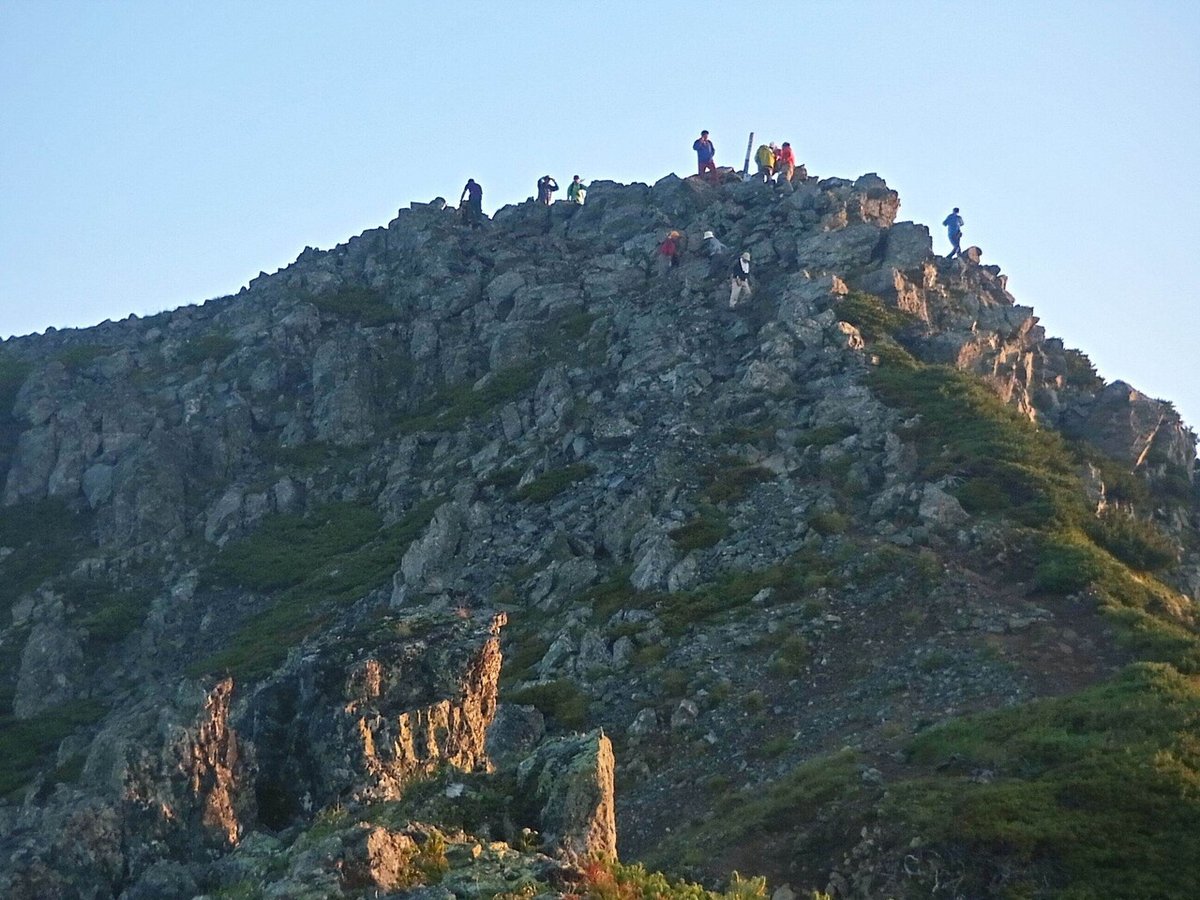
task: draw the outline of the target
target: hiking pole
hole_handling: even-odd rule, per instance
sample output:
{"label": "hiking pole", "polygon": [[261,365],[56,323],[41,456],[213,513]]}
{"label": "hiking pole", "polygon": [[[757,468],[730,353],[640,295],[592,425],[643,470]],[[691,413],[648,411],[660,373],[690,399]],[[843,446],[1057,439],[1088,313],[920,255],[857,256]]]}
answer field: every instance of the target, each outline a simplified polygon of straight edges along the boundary
{"label": "hiking pole", "polygon": [[754,131],[750,132],[748,141],[742,178],[744,182],[749,180],[749,166],[751,155],[751,151],[754,138]]}

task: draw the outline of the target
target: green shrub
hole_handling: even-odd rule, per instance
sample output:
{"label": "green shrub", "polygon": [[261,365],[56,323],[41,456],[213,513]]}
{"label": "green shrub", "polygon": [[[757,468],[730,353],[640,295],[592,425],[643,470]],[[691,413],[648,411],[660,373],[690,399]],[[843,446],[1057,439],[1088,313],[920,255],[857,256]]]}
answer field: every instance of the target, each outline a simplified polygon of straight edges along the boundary
{"label": "green shrub", "polygon": [[238,346],[238,342],[226,332],[211,331],[203,335],[187,341],[180,349],[180,360],[186,365],[198,365],[209,360],[223,360],[234,352]]}
{"label": "green shrub", "polygon": [[515,495],[519,500],[533,502],[545,502],[560,494],[572,485],[589,477],[594,473],[593,467],[587,464],[580,463],[545,472],[518,490]]}
{"label": "green shrub", "polygon": [[774,674],[784,677],[794,676],[802,672],[812,657],[807,639],[800,635],[787,636],[772,656],[769,667]]}
{"label": "green shrub", "polygon": [[873,295],[855,291],[840,298],[834,308],[836,315],[843,321],[855,326],[866,340],[875,341],[885,337],[893,336],[916,324],[919,320],[911,314],[897,308],[885,305],[881,299]]}
{"label": "green shrub", "polygon": [[728,525],[726,517],[715,510],[708,510],[689,522],[672,530],[669,535],[678,548],[685,552],[692,550],[709,548],[719,543],[728,533]]}
{"label": "green shrub", "polygon": [[586,900],[764,900],[769,896],[765,878],[744,878],[736,872],[732,874],[728,890],[723,893],[710,891],[697,884],[671,879],[660,872],[649,871],[641,864],[625,865],[612,860],[594,860],[584,865],[584,892],[582,896]]}
{"label": "green shrub", "polygon": [[1044,539],[1041,543],[1035,575],[1035,586],[1039,589],[1050,593],[1064,595],[1074,593],[1087,587],[1102,573],[1101,562],[1096,549],[1077,532],[1061,532]]}
{"label": "green shrub", "polygon": [[420,535],[443,500],[433,497],[418,505],[396,524],[380,527],[381,517],[371,508],[346,503],[326,505],[307,516],[279,515],[265,519],[256,533],[225,548],[206,573],[217,584],[238,585],[268,594],[267,606],[242,624],[225,648],[189,666],[191,675],[225,671],[250,681],[268,674],[285,658],[288,649],[317,631],[332,611],[387,583],[409,545]]}
{"label": "green shrub", "polygon": [[533,684],[512,692],[505,700],[520,705],[531,705],[547,716],[551,717],[562,727],[568,729],[582,729],[586,724],[588,712],[588,697],[572,679],[564,678],[548,682]]}
{"label": "green shrub", "polygon": [[330,294],[310,294],[305,298],[321,311],[356,321],[369,327],[382,325],[398,320],[400,314],[387,300],[380,290],[362,286],[345,286]]}
{"label": "green shrub", "polygon": [[1174,542],[1152,523],[1120,510],[1110,510],[1088,523],[1087,533],[1095,543],[1129,566],[1140,571],[1155,571],[1173,566],[1177,561],[1177,548]]}
{"label": "green shrub", "polygon": [[75,373],[85,368],[97,359],[109,355],[113,352],[113,348],[106,345],[78,344],[59,351],[53,358],[62,364],[68,371]]}
{"label": "green shrub", "polygon": [[45,710],[30,719],[17,719],[11,716],[0,716],[0,797],[7,797],[25,785],[52,759],[60,742],[78,728],[92,724],[102,718],[106,711],[105,707],[93,701],[80,700],[66,703]]}
{"label": "green shrub", "polygon": [[812,513],[808,519],[808,523],[819,535],[826,536],[844,533],[850,525],[850,520],[847,515],[835,510]]}
{"label": "green shrub", "polygon": [[6,617],[11,606],[20,596],[68,570],[87,545],[87,530],[91,520],[90,513],[73,511],[62,498],[48,498],[43,500],[22,502],[0,509],[0,547],[12,548],[13,552],[0,561],[0,616]]}
{"label": "green shrub", "polygon": [[734,457],[722,457],[715,466],[708,467],[707,473],[708,483],[705,492],[707,499],[713,503],[736,503],[756,484],[774,479],[775,475],[772,471],[756,464],[749,464],[744,460]]}
{"label": "green shrub", "polygon": [[[966,717],[922,734],[909,746],[910,761],[942,774],[891,786],[886,818],[905,823],[905,833],[920,833],[941,847],[962,847],[975,861],[971,868],[981,882],[959,887],[967,896],[982,896],[989,873],[1004,870],[1022,872],[1034,867],[1058,874],[1047,895],[1082,897],[1200,897],[1200,891],[1200,789],[1200,683],[1163,664],[1139,664],[1127,670],[1115,680],[1067,697],[1042,700],[1008,709]],[[995,775],[985,783],[973,777],[982,768]]]}

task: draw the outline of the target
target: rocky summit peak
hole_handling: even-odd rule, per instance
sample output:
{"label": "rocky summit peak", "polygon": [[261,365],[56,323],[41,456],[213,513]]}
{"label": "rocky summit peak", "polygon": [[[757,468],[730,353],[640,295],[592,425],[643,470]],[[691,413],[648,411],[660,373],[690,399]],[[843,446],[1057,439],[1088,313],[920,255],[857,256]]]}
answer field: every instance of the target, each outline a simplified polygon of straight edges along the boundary
{"label": "rocky summit peak", "polygon": [[[1099,377],[1085,355],[1046,334],[976,247],[952,262],[934,255],[927,227],[896,220],[900,197],[874,174],[773,185],[669,176],[652,185],[593,182],[585,204],[511,205],[472,230],[441,199],[402,210],[392,222],[255,279],[240,294],[150,317],[8,340],[0,348],[0,861],[0,894],[17,898],[113,898],[431,896],[696,895],[620,858],[718,887],[733,869],[768,879],[734,881],[738,896],[824,891],[834,896],[1192,896],[1197,895],[1200,661],[1194,606],[1200,592],[1194,437],[1169,404]],[[750,253],[750,294],[731,307],[731,277],[742,252]],[[680,232],[676,265],[657,250],[668,232]]]}

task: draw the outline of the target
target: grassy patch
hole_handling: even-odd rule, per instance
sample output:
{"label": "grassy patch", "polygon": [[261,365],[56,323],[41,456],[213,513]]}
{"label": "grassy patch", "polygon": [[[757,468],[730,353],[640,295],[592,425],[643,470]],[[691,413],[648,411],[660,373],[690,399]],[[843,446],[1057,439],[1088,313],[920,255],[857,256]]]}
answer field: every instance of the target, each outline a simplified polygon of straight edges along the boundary
{"label": "grassy patch", "polygon": [[492,413],[499,407],[530,389],[537,383],[540,370],[536,365],[525,365],[496,372],[477,388],[473,385],[457,385],[441,389],[419,406],[415,412],[399,421],[398,427],[403,433],[451,430],[465,421]]}
{"label": "grassy patch", "polygon": [[816,589],[836,585],[829,562],[815,552],[805,551],[780,564],[759,571],[727,573],[716,581],[688,592],[658,596],[655,609],[669,634],[679,635],[692,625],[716,617],[746,604],[763,589],[771,589],[769,603],[774,606],[801,602]]}
{"label": "grassy patch", "polygon": [[428,524],[441,500],[433,497],[412,510],[403,520],[385,527],[375,510],[353,504],[331,504],[305,516],[278,515],[265,520],[258,532],[224,549],[207,574],[217,583],[245,587],[270,595],[267,607],[241,626],[227,647],[190,667],[193,675],[224,670],[244,679],[255,679],[270,673],[284,658],[289,648],[315,632],[328,617],[330,610],[346,604],[387,583],[407,548]]}
{"label": "grassy patch", "polygon": [[774,479],[775,475],[772,471],[756,464],[749,463],[737,457],[725,456],[706,469],[707,484],[704,494],[711,503],[735,503],[743,498],[754,485]]}
{"label": "grassy patch", "polygon": [[[849,749],[803,763],[781,778],[755,786],[751,789],[723,796],[712,817],[698,824],[680,828],[659,847],[652,860],[655,865],[667,865],[691,848],[704,848],[716,856],[731,847],[747,847],[775,835],[805,831],[804,856],[794,861],[799,873],[811,883],[817,883],[819,875],[827,874],[829,861],[836,858],[846,837],[842,830],[847,807],[856,809],[867,793],[859,776],[862,760],[858,753]],[[813,860],[811,871],[804,868],[807,860]],[[838,818],[837,826],[830,823]]]}
{"label": "grassy patch", "polygon": [[765,878],[743,878],[736,871],[732,874],[728,888],[723,892],[710,891],[698,884],[670,878],[660,872],[647,870],[643,864],[626,865],[610,860],[595,860],[584,865],[583,899],[588,900],[765,900],[769,895]]}
{"label": "grassy patch", "polygon": [[[1025,872],[1034,866],[1058,874],[1065,897],[1200,897],[1200,765],[1200,682],[1165,665],[1139,664],[1114,681],[1073,695],[962,719],[923,734],[910,746],[911,761],[944,774],[895,786],[886,816],[904,820],[919,832],[944,844],[964,846],[973,861],[969,874],[980,883],[960,887],[969,895],[983,895],[987,878],[1001,872]],[[1019,875],[1006,896],[1021,896],[1033,885],[1022,885]],[[981,783],[970,775],[983,768],[995,773],[991,782]]]}
{"label": "grassy patch", "polygon": [[73,701],[46,710],[31,719],[19,720],[10,716],[0,716],[0,796],[8,796],[28,783],[39,770],[48,766],[60,742],[76,729],[97,722],[105,713],[105,707],[93,701]]}
{"label": "grassy patch", "polygon": [[554,719],[562,728],[580,730],[586,726],[588,711],[588,698],[575,681],[567,678],[530,685],[510,693],[504,700],[515,704],[533,706],[545,715]]}
{"label": "grassy patch", "polygon": [[920,321],[915,316],[897,308],[885,305],[881,299],[876,296],[856,291],[840,298],[834,308],[836,315],[843,321],[855,326],[866,340],[875,341],[894,336]]}
{"label": "grassy patch", "polygon": [[399,317],[398,311],[389,304],[381,291],[372,288],[360,286],[345,286],[332,293],[317,295],[308,295],[305,299],[323,312],[350,319],[366,326],[377,326],[397,321]]}
{"label": "grassy patch", "polygon": [[709,548],[719,543],[730,532],[726,516],[713,508],[701,509],[695,518],[670,532],[669,536],[679,549],[685,552],[692,550]]}
{"label": "grassy patch", "polygon": [[238,346],[238,342],[228,334],[218,331],[212,331],[190,340],[182,345],[179,357],[182,363],[186,365],[198,365],[209,360],[223,360],[234,352]]}
{"label": "grassy patch", "polygon": [[74,608],[73,623],[84,628],[87,634],[87,650],[94,652],[123,639],[140,626],[150,608],[152,597],[147,590],[131,585],[117,586],[107,579],[72,577],[56,585],[64,600]]}
{"label": "grassy patch", "polygon": [[74,512],[62,498],[50,498],[42,500],[18,503],[0,510],[0,545],[14,550],[0,562],[0,614],[6,618],[13,603],[23,594],[64,572],[78,556],[86,542],[86,530],[90,522],[89,514]]}
{"label": "grassy patch", "polygon": [[518,490],[516,496],[518,500],[534,502],[545,502],[560,494],[572,485],[591,476],[594,471],[593,466],[581,463],[547,471]]}
{"label": "grassy patch", "polygon": [[66,369],[72,373],[79,372],[97,359],[113,353],[113,348],[105,345],[79,344],[64,349],[55,354],[53,359],[63,364]]}

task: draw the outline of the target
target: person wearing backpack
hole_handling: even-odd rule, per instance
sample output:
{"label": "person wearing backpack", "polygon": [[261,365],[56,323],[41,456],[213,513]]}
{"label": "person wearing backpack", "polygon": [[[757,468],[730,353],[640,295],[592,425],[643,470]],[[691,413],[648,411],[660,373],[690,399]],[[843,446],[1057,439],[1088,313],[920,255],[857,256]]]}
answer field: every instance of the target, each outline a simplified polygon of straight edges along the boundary
{"label": "person wearing backpack", "polygon": [[769,182],[774,172],[776,158],[772,146],[763,143],[757,150],[755,156],[758,167],[757,174],[763,178],[764,182]]}
{"label": "person wearing backpack", "polygon": [[568,202],[578,205],[584,205],[586,194],[586,187],[582,184],[580,175],[574,175],[572,183],[568,186],[567,193],[567,198]]}
{"label": "person wearing backpack", "polygon": [[952,250],[946,259],[952,259],[956,256],[961,258],[962,254],[960,243],[964,221],[959,212],[959,208],[955,207],[950,215],[946,217],[942,224],[948,229],[948,237],[952,246]]}

